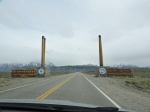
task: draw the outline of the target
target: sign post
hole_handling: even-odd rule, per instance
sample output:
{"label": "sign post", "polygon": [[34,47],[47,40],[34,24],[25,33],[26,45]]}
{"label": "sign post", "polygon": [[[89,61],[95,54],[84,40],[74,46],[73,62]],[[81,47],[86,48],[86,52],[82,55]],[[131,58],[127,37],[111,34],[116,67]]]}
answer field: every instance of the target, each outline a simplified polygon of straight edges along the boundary
{"label": "sign post", "polygon": [[104,66],[103,65],[103,57],[102,46],[102,42],[101,35],[99,35],[99,68],[98,68],[96,76],[132,76],[133,78],[133,74],[132,69],[126,69],[112,68]]}
{"label": "sign post", "polygon": [[99,35],[99,62],[100,66],[103,66],[103,58],[102,45],[101,35]]}
{"label": "sign post", "polygon": [[35,77],[37,73],[36,70],[32,69],[27,70],[29,69],[26,70],[22,69],[19,70],[15,69],[17,70],[12,70],[11,72],[11,76],[14,77]]}
{"label": "sign post", "polygon": [[46,39],[43,35],[42,37],[42,47],[41,60],[41,66],[38,70],[38,75],[41,76],[45,76],[45,58],[46,44]]}

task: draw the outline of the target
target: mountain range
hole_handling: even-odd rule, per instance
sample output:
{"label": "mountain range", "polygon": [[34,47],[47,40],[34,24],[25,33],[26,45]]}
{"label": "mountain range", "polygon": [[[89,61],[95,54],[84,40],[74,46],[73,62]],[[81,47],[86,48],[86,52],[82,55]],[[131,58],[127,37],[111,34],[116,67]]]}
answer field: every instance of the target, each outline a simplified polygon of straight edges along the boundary
{"label": "mountain range", "polygon": [[[37,68],[41,66],[41,64],[37,62],[31,62],[27,64],[17,63],[6,63],[0,64],[0,71],[11,71],[13,69],[22,69],[27,68],[25,69],[32,68]],[[55,67],[55,65],[54,64],[50,62],[51,63],[46,64],[47,67]]]}
{"label": "mountain range", "polygon": [[[83,65],[74,65],[60,66],[56,66],[52,63],[50,62],[46,64],[47,69],[48,68],[53,72],[62,72],[71,71],[75,71],[90,70],[94,70],[99,67],[96,65],[91,64]],[[8,63],[0,64],[0,72],[9,72],[13,69],[28,69],[37,68],[41,66],[42,65],[38,62],[31,62],[27,64],[15,63]],[[116,65],[110,67],[112,68],[150,68],[150,67],[140,67],[133,65],[129,65],[119,64],[121,65]],[[110,66],[105,66],[109,68]]]}
{"label": "mountain range", "polygon": [[[45,65],[45,66],[49,68],[50,68],[50,70],[55,72],[70,71],[74,71],[87,70],[91,70],[97,68],[97,65],[90,64],[84,65],[76,65],[72,66],[74,65],[60,66],[56,66],[52,63],[50,62]],[[31,62],[27,64],[15,63],[6,63],[0,64],[0,71],[3,72],[9,72],[13,69],[26,69],[37,68],[41,66],[41,64],[37,62]]]}

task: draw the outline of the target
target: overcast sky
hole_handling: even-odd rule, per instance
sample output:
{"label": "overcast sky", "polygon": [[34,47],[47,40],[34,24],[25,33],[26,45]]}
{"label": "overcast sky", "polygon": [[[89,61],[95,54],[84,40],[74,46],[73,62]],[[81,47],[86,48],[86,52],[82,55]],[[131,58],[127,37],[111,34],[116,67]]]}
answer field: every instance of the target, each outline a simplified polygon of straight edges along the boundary
{"label": "overcast sky", "polygon": [[69,65],[92,64],[99,65],[98,35],[102,35],[104,66],[110,66],[122,64],[131,64],[141,66],[150,66],[150,0],[0,0],[0,63],[18,63],[41,62],[41,40],[42,36],[46,36],[46,62],[51,62],[57,65]]}

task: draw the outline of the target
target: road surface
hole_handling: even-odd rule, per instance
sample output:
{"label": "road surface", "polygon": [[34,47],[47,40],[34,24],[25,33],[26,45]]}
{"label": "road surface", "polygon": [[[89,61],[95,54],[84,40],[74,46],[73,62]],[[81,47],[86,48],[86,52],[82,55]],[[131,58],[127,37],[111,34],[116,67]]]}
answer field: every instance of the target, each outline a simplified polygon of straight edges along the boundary
{"label": "road surface", "polygon": [[81,103],[92,104],[100,106],[107,106],[114,107],[119,106],[114,102],[107,96],[97,87],[86,77],[86,75],[79,72],[75,73],[73,73],[64,75],[60,75],[52,78],[51,77],[45,80],[38,83],[33,83],[22,86],[0,91],[0,99],[35,99],[46,100],[50,99],[55,100],[64,100],[76,102]]}

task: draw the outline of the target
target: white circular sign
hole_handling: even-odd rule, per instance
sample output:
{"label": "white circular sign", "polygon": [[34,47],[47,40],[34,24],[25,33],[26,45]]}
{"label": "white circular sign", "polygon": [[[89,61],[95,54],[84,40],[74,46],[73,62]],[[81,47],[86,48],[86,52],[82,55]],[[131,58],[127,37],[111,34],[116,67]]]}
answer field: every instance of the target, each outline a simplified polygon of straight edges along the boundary
{"label": "white circular sign", "polygon": [[39,68],[38,73],[38,74],[43,75],[45,72],[44,68]]}
{"label": "white circular sign", "polygon": [[100,68],[99,71],[100,74],[106,74],[106,69],[104,68]]}

